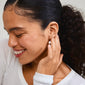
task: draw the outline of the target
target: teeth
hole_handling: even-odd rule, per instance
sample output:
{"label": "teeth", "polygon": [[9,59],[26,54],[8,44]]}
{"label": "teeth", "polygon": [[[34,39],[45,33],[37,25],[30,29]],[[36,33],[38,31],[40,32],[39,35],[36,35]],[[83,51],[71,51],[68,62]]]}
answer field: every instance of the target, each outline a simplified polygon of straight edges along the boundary
{"label": "teeth", "polygon": [[15,54],[18,55],[16,54],[21,54],[24,50],[20,50],[22,51],[14,51],[14,55]]}

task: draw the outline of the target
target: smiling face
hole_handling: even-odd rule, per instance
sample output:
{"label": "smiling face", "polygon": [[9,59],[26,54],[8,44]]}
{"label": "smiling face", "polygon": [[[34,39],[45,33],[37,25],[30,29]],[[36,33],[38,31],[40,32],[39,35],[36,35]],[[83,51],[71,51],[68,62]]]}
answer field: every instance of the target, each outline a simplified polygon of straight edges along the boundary
{"label": "smiling face", "polygon": [[15,56],[19,58],[19,62],[22,64],[26,64],[32,62],[42,54],[46,48],[48,40],[48,36],[47,35],[46,30],[42,30],[41,25],[41,23],[36,21],[32,21],[28,20],[31,18],[27,19],[26,17],[18,15],[12,10],[10,12],[9,6],[4,12],[3,16],[4,26],[7,31],[9,34],[9,43],[8,41],[9,46],[13,48]]}

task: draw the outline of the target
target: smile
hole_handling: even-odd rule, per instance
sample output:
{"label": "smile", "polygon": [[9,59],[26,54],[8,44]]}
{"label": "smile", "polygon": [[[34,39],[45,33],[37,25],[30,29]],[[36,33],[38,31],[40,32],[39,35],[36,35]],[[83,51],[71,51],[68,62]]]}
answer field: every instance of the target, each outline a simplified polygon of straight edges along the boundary
{"label": "smile", "polygon": [[14,55],[17,57],[19,57],[23,54],[25,50],[17,50],[19,51],[14,51]]}

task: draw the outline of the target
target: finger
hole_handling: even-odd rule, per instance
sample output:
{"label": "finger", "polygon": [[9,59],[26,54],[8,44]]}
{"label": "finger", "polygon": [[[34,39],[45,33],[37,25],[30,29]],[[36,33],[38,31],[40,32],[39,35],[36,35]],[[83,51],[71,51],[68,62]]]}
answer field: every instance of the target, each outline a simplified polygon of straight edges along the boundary
{"label": "finger", "polygon": [[51,39],[52,45],[51,43],[52,49],[52,56],[54,57],[56,53],[56,49],[55,45],[56,45],[54,37]]}
{"label": "finger", "polygon": [[58,60],[60,56],[61,48],[60,43],[58,35],[56,35],[55,40],[56,45],[55,43],[56,51],[55,55],[57,56],[57,58]]}
{"label": "finger", "polygon": [[61,62],[62,64],[63,58],[63,54],[60,54],[60,57],[58,66],[60,66]]}
{"label": "finger", "polygon": [[63,54],[61,54],[60,57],[59,61],[57,62],[56,71],[58,69],[61,64],[63,60]]}
{"label": "finger", "polygon": [[60,43],[58,35],[55,35],[57,36],[53,39],[52,40],[52,51],[53,57],[53,61],[57,63],[60,61],[60,52],[61,50]]}
{"label": "finger", "polygon": [[56,35],[56,44],[57,42],[56,46],[57,44],[60,49],[61,47],[59,37],[60,36]]}

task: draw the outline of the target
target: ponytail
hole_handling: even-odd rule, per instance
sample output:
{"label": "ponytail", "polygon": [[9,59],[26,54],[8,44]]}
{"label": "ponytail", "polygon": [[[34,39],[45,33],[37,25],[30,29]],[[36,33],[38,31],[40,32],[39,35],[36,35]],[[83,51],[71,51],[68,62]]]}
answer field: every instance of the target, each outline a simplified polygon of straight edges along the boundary
{"label": "ponytail", "polygon": [[[84,68],[85,64],[84,65],[85,61],[85,23],[82,17],[80,12],[75,10],[71,7],[67,6],[63,6],[61,15],[61,19],[59,23],[60,28],[59,32],[60,40],[61,44],[62,52],[64,55],[64,62],[66,63],[77,72],[81,75],[82,74],[81,70],[82,72],[82,67],[85,71],[85,67]],[[84,71],[84,76],[85,74],[85,73]]]}

